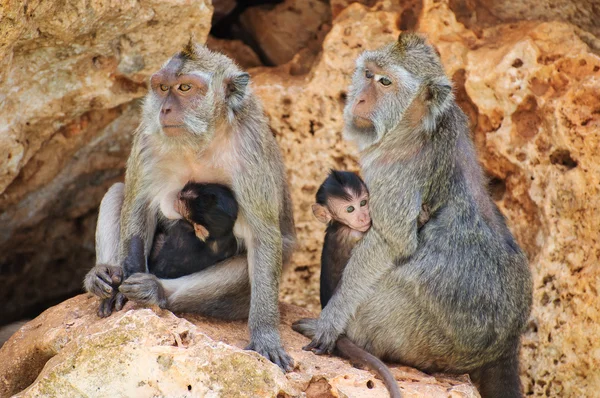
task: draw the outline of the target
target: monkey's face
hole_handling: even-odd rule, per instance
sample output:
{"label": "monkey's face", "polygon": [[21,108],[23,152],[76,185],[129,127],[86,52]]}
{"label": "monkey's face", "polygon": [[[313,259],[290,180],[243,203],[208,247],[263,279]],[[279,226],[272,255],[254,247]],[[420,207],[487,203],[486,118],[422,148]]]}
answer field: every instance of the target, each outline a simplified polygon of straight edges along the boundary
{"label": "monkey's face", "polygon": [[[434,49],[426,44],[423,38],[409,34],[400,37],[398,42],[392,43],[377,50],[364,52],[356,61],[356,67],[344,112],[345,125],[344,136],[348,139],[356,142],[361,150],[382,140],[389,132],[393,132],[407,115],[411,114],[411,106],[415,99],[422,97],[422,88],[428,84],[432,78],[440,76],[445,77],[440,61]],[[418,118],[420,122],[422,114]]]}
{"label": "monkey's face", "polygon": [[359,195],[347,189],[347,197],[344,198],[332,196],[327,199],[326,205],[321,205],[317,203],[313,204],[312,209],[315,216],[318,220],[324,223],[328,223],[333,220],[341,223],[349,227],[354,230],[361,232],[366,232],[371,226],[371,219],[369,209],[369,196],[365,189]]}
{"label": "monkey's face", "polygon": [[249,75],[239,70],[231,60],[221,54],[214,53],[202,46],[196,46],[190,43],[182,52],[175,55],[156,73],[150,78],[150,90],[145,99],[143,111],[145,132],[161,134],[168,139],[190,141],[190,139],[203,142],[211,139],[219,125],[231,119],[232,112],[242,105],[249,81]]}
{"label": "monkey's face", "polygon": [[371,219],[369,211],[368,196],[367,192],[360,195],[352,195],[352,200],[346,200],[338,198],[331,198],[328,202],[328,208],[329,208],[333,218],[355,230],[361,232],[365,232],[371,227]]}

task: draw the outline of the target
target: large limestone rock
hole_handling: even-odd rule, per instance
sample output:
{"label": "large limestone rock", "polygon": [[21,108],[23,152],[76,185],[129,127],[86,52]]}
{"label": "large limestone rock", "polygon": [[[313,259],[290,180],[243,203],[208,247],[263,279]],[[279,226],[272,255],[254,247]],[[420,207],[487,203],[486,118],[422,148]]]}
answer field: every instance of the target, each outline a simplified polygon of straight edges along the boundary
{"label": "large limestone rock", "polygon": [[93,236],[96,208],[105,190],[122,175],[132,133],[138,123],[138,106],[131,101],[146,94],[146,79],[193,35],[200,41],[204,41],[209,31],[212,8],[209,0],[85,2],[71,0],[59,2],[12,1],[0,6],[0,161],[0,284],[6,287],[0,290],[0,314],[3,321],[14,319],[44,300],[55,300],[80,289],[82,277],[93,263]]}
{"label": "large limestone rock", "polygon": [[571,23],[597,35],[600,35],[600,25],[597,20],[600,16],[600,9],[596,0],[526,0],[522,1],[500,0],[453,0],[448,3],[456,14],[459,21],[474,29],[493,26],[501,22],[512,22],[526,20],[562,21]]}
{"label": "large limestone rock", "polygon": [[[49,396],[72,397],[153,397],[157,396],[214,397],[292,397],[319,398],[330,397],[383,398],[388,396],[383,383],[368,372],[354,368],[345,361],[332,357],[320,357],[300,349],[308,340],[291,330],[290,325],[296,319],[311,315],[303,309],[283,305],[281,331],[284,345],[297,364],[293,372],[285,374],[276,366],[255,352],[242,350],[249,343],[246,322],[223,322],[194,315],[179,318],[168,311],[137,308],[129,302],[122,311],[102,320],[96,316],[98,299],[81,295],[48,310],[22,328],[0,349],[0,396],[30,397]],[[394,366],[392,370],[405,397],[475,398],[479,395],[466,376],[427,375],[410,368]]]}

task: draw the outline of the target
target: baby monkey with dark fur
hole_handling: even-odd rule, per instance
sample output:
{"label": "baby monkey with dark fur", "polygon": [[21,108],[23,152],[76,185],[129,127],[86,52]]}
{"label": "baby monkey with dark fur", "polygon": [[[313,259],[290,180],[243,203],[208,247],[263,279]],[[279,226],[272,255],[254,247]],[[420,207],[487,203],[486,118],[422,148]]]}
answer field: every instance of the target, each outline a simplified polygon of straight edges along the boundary
{"label": "baby monkey with dark fur", "polygon": [[192,274],[240,253],[242,249],[232,231],[238,215],[238,205],[231,190],[226,186],[219,184],[188,183],[179,193],[174,206],[183,219],[175,221],[173,225],[160,226],[157,231],[149,258],[148,263],[149,272],[160,278],[170,279]]}
{"label": "baby monkey with dark fur", "polygon": [[[352,250],[371,226],[371,217],[369,211],[369,192],[363,180],[356,173],[343,171],[331,170],[329,175],[318,189],[316,196],[316,201],[311,208],[317,220],[327,225],[321,259],[320,298],[322,308],[324,308],[336,289],[342,276],[344,269],[351,255]],[[420,228],[429,220],[430,212],[428,206],[424,205],[418,219],[418,228]]]}
{"label": "baby monkey with dark fur", "polygon": [[[313,213],[318,220],[327,225],[321,259],[320,296],[322,309],[326,306],[340,282],[346,265],[351,257],[352,250],[371,226],[371,217],[369,211],[369,193],[366,185],[358,175],[352,172],[332,170],[318,190],[316,196],[316,202],[312,207]],[[386,385],[392,398],[401,396],[395,379],[385,364],[379,359],[356,345],[346,337],[341,337],[336,344],[336,348],[342,356],[349,358],[353,363],[363,365],[368,367],[377,373]],[[424,205],[418,220],[419,228],[429,220],[429,210]]]}

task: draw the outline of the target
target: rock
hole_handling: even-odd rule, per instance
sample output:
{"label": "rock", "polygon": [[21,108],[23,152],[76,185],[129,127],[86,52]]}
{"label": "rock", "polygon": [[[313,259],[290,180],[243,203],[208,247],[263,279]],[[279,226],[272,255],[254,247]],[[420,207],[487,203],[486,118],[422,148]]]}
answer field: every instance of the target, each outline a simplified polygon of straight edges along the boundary
{"label": "rock", "polygon": [[242,27],[247,31],[263,52],[265,59],[275,65],[279,65],[290,61],[294,55],[304,48],[310,48],[314,53],[318,51],[324,35],[328,31],[331,18],[330,7],[322,0],[288,0],[274,6],[267,5],[248,8],[241,16]]}
{"label": "rock", "polygon": [[231,13],[235,8],[237,4],[235,0],[214,0],[212,3],[213,9],[212,25],[214,25]]}
{"label": "rock", "polygon": [[256,53],[248,46],[239,40],[229,40],[221,39],[211,36],[209,36],[206,42],[206,46],[212,50],[221,52],[236,61],[237,64],[244,69],[254,68],[252,67],[262,66],[262,63]]}
{"label": "rock", "polygon": [[[2,321],[7,322],[44,300],[54,300],[80,289],[82,277],[93,263],[95,213],[100,199],[110,184],[121,177],[128,152],[131,134],[138,124],[138,108],[131,101],[146,94],[146,79],[193,35],[200,41],[204,41],[209,31],[212,8],[208,0],[163,2],[154,0],[107,2],[82,2],[69,0],[37,3],[14,1],[2,7],[0,22],[0,148],[4,148],[0,158],[0,284],[8,287],[0,292]],[[175,20],[179,29],[171,29]]]}
{"label": "rock", "polygon": [[[276,366],[255,352],[242,350],[249,342],[246,322],[224,322],[192,315],[180,319],[169,311],[138,308],[129,302],[122,311],[102,320],[96,316],[98,300],[85,295],[80,295],[48,310],[19,330],[0,350],[0,396],[32,397],[41,396],[104,396],[111,397],[124,396],[149,397],[153,396],[274,397],[388,397],[384,385],[369,372],[356,369],[345,361],[334,357],[315,355],[300,348],[309,341],[291,330],[290,325],[294,320],[311,315],[306,310],[283,304],[281,331],[284,345],[296,362],[296,369],[286,375]],[[480,397],[466,376],[427,375],[407,367],[393,366],[392,370],[406,397]]]}
{"label": "rock", "polygon": [[499,23],[526,20],[559,21],[568,22],[580,27],[596,35],[600,35],[600,25],[597,21],[600,17],[600,9],[596,0],[528,0],[516,2],[509,0],[480,0],[476,1],[462,0],[453,0],[448,3],[459,21],[472,29],[478,29],[495,25]]}

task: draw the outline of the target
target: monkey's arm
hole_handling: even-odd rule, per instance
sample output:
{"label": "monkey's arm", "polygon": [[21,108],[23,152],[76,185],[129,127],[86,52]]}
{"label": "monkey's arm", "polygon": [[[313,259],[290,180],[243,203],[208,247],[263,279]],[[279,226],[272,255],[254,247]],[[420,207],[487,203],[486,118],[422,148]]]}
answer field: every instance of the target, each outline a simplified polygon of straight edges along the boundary
{"label": "monkey's arm", "polygon": [[[144,169],[144,164],[149,163],[144,161],[143,136],[137,135],[134,141],[131,155],[128,160],[125,181],[125,196],[120,221],[119,258],[119,265],[123,267],[124,279],[137,272],[146,272],[146,259],[150,252],[157,223],[157,212],[149,206],[148,187],[149,182],[144,180],[144,175],[152,175],[149,171]],[[131,249],[131,241],[134,236],[141,238],[143,245],[143,261],[126,261],[127,257],[139,259],[141,257],[130,254]]]}
{"label": "monkey's arm", "polygon": [[410,257],[416,249],[418,244],[418,221],[422,206],[421,194],[419,188],[419,171],[410,172],[406,166],[401,173],[393,170],[385,170],[380,173],[380,177],[370,182],[369,189],[371,193],[370,204],[370,210],[372,218],[372,226],[371,230],[375,230],[386,243],[394,259],[400,259]]}
{"label": "monkey's arm", "polygon": [[247,223],[249,236],[245,236],[248,256],[248,263],[251,286],[251,295],[249,315],[250,343],[247,349],[251,349],[266,357],[286,371],[292,370],[293,361],[282,347],[278,328],[279,324],[278,292],[282,266],[282,237],[279,222],[279,213],[282,207],[278,198],[282,196],[277,191],[277,184],[272,179],[271,173],[258,170],[254,177],[241,181],[235,191],[240,208],[241,218]]}
{"label": "monkey's arm", "polygon": [[306,348],[314,351],[318,354],[328,353],[332,351],[339,336],[345,331],[348,321],[354,314],[359,305],[374,292],[374,285],[395,265],[389,247],[380,234],[376,230],[370,229],[354,249],[342,276],[339,286],[321,313],[317,325],[315,336],[310,344]]}

